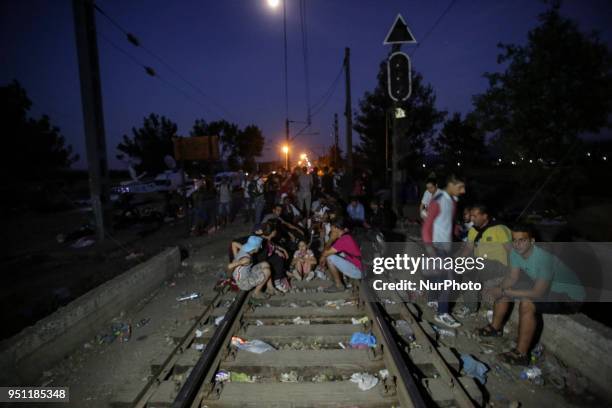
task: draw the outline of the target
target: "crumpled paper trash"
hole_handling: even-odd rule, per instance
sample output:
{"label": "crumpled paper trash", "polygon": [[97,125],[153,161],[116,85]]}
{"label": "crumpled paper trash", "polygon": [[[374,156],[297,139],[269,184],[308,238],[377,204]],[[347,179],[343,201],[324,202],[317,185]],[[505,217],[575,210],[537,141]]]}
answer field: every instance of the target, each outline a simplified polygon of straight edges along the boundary
{"label": "crumpled paper trash", "polygon": [[280,382],[298,382],[298,375],[296,371],[291,371],[288,373],[282,373],[280,377]]}
{"label": "crumpled paper trash", "polygon": [[351,320],[353,325],[366,324],[369,320],[368,316],[364,316],[358,319],[353,317]]}
{"label": "crumpled paper trash", "polygon": [[292,320],[295,325],[310,325],[310,320],[304,319],[298,316]]}

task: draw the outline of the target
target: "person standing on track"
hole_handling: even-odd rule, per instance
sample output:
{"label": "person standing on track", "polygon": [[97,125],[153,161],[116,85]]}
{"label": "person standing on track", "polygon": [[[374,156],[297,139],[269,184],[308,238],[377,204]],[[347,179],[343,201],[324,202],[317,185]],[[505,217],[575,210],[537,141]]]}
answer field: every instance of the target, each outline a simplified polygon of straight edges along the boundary
{"label": "person standing on track", "polygon": [[298,177],[298,185],[299,185],[297,194],[298,198],[298,206],[303,213],[305,217],[309,217],[310,213],[311,202],[312,196],[311,192],[313,187],[313,180],[312,175],[309,174],[307,167],[303,167],[301,173]]}
{"label": "person standing on track", "polygon": [[[444,258],[451,255],[451,245],[453,241],[453,233],[456,208],[456,202],[461,195],[465,194],[465,180],[457,175],[450,175],[447,179],[446,188],[437,192],[432,198],[428,206],[427,217],[422,226],[422,238],[432,256]],[[434,318],[437,322],[452,328],[462,326],[450,313],[450,290],[441,290],[434,292],[428,292],[428,305],[438,312]],[[445,280],[454,280],[454,273],[451,269],[437,272],[432,279],[441,283]]]}

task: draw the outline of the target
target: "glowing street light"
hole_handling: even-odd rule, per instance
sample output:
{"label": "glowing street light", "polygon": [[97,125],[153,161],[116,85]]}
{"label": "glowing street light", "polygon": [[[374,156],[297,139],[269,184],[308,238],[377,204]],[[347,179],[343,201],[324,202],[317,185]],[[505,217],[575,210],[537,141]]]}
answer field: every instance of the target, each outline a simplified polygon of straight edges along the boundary
{"label": "glowing street light", "polygon": [[280,2],[280,0],[268,0],[267,2],[269,7],[273,8],[277,8],[279,6]]}
{"label": "glowing street light", "polygon": [[285,145],[282,146],[282,150],[285,155],[285,167],[288,171],[289,170],[288,157],[289,150],[289,146],[285,144]]}

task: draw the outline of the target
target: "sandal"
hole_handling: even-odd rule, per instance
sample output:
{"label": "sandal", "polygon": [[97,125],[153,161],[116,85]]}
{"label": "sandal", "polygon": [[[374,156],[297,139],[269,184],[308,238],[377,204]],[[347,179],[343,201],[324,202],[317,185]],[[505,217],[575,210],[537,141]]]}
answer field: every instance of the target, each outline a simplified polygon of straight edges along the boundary
{"label": "sandal", "polygon": [[483,328],[477,329],[477,334],[481,337],[501,337],[503,334],[503,329],[499,329],[499,330],[495,329],[491,324],[489,324]]}
{"label": "sandal", "polygon": [[530,359],[528,354],[524,354],[515,349],[504,353],[499,354],[498,357],[500,360],[511,365],[529,366]]}
{"label": "sandal", "polygon": [[343,287],[339,287],[334,284],[328,287],[323,290],[326,293],[335,293],[342,292],[346,290],[347,289]]}

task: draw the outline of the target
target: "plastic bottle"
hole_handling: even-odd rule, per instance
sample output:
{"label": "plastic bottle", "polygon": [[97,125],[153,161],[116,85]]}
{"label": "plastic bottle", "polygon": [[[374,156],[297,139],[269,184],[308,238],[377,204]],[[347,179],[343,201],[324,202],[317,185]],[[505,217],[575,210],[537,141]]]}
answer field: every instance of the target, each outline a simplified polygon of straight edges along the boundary
{"label": "plastic bottle", "polygon": [[529,380],[533,382],[538,385],[542,385],[543,384],[542,373],[541,369],[537,367],[533,367],[525,368],[520,374],[520,378],[523,380]]}
{"label": "plastic bottle", "polygon": [[177,298],[177,301],[181,301],[192,300],[197,298],[201,295],[197,292],[194,292],[184,297],[181,297]]}

